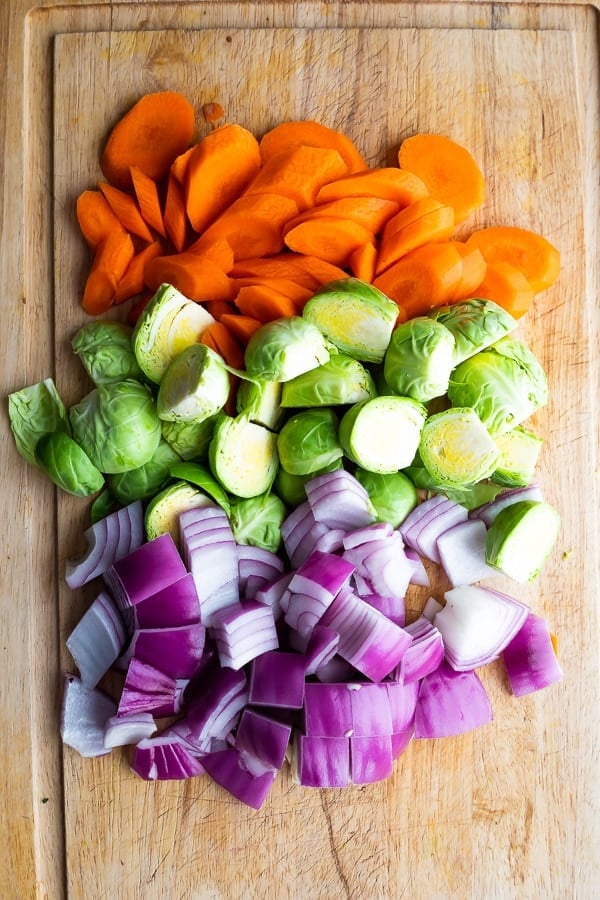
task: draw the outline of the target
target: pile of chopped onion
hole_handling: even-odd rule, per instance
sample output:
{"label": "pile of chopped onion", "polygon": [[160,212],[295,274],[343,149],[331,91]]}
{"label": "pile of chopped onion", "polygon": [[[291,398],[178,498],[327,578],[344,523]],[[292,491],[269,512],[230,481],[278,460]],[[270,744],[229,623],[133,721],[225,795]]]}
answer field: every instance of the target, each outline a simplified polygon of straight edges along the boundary
{"label": "pile of chopped onion", "polygon": [[[137,503],[107,517],[86,533],[88,550],[82,559],[68,565],[67,582],[77,587],[101,575],[105,585],[66,641],[79,673],[65,677],[61,726],[63,741],[84,756],[102,756],[116,747],[132,746],[131,768],[143,779],[179,779],[207,775],[246,805],[259,809],[287,759],[297,784],[322,788],[371,783],[391,776],[395,760],[413,740],[458,735],[492,721],[492,707],[476,669],[502,657],[513,693],[517,696],[544,688],[562,677],[547,624],[520,601],[480,582],[497,573],[485,563],[485,534],[499,509],[523,497],[523,489],[507,490],[491,503],[471,512],[440,494],[420,503],[397,529],[374,520],[367,492],[349,472],[340,469],[307,482],[307,500],[290,514],[282,526],[282,554],[235,543],[226,513],[215,503],[182,512],[178,544],[168,533],[144,543],[141,505]],[[441,566],[452,585],[442,603],[431,597],[419,618],[406,623],[405,596],[411,584],[428,585],[425,560]],[[110,670],[119,671],[122,684],[116,699],[98,686]]]}

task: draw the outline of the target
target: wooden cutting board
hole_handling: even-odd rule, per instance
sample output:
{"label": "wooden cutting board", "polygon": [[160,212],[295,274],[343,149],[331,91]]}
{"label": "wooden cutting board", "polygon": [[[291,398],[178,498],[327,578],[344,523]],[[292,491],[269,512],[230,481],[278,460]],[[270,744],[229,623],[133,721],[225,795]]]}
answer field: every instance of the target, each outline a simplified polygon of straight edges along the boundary
{"label": "wooden cutting board", "polygon": [[542,233],[561,250],[562,272],[558,284],[541,296],[519,331],[548,371],[552,400],[531,422],[545,440],[538,476],[548,500],[560,509],[563,525],[558,545],[539,581],[516,592],[548,620],[558,637],[564,681],[547,691],[519,700],[512,698],[499,663],[480,672],[494,708],[494,724],[459,738],[411,744],[387,782],[344,790],[300,790],[283,772],[261,811],[248,810],[205,779],[148,785],[130,772],[125,751],[86,761],[59,744],[58,725],[62,673],[72,665],[63,643],[95,592],[69,592],[63,581],[65,561],[79,552],[89,504],[60,496],[15,454],[2,404],[2,495],[7,551],[0,569],[3,669],[0,759],[4,773],[0,897],[45,897],[210,900],[270,898],[592,898],[598,882],[598,489],[598,98],[597,8],[573,4],[278,3],[44,4],[26,15],[26,1],[2,7],[0,34],[7,34],[0,127],[4,138],[1,270],[3,274],[1,367],[4,394],[52,374],[67,404],[80,397],[86,386],[68,340],[85,319],[78,302],[89,260],[76,226],[74,199],[99,179],[98,154],[113,122],[145,91],[170,88],[182,91],[197,106],[218,100],[232,120],[260,134],[283,119],[312,118],[350,134],[371,164],[393,163],[400,140],[416,131],[439,131],[466,145],[480,163],[489,183],[486,207],[464,226],[464,234],[481,224],[518,224]]}

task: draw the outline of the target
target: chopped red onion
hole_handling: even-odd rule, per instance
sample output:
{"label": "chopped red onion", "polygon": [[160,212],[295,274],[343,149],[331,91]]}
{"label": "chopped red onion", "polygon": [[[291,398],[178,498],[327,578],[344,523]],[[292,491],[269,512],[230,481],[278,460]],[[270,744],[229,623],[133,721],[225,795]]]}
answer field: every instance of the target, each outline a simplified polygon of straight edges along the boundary
{"label": "chopped red onion", "polygon": [[405,556],[404,543],[399,532],[393,531],[391,535],[382,538],[378,538],[344,550],[343,558],[354,564],[356,571],[353,577],[361,596],[365,593],[375,593],[383,596],[404,598],[409,584],[414,574],[414,564]]}
{"label": "chopped red onion", "polygon": [[157,717],[174,715],[180,712],[181,691],[178,687],[175,680],[155,667],[134,657],[130,661],[119,701],[117,716],[125,716],[135,713],[151,713]]}
{"label": "chopped red onion", "polygon": [[302,786],[322,788],[337,787],[347,787],[350,783],[350,744],[348,738],[342,737],[308,736],[296,732],[293,743],[292,770],[294,780]]}
{"label": "chopped red onion", "polygon": [[193,676],[201,660],[205,643],[205,627],[199,623],[170,627],[146,629],[136,629],[125,655],[126,660],[136,657],[140,660],[158,668],[167,675],[175,679],[185,679]]}
{"label": "chopped red onion", "polygon": [[205,769],[215,782],[226,790],[233,796],[245,804],[255,809],[259,809],[268,795],[276,776],[276,771],[268,771],[256,776],[249,772],[239,751],[234,747],[205,755],[202,761]]}
{"label": "chopped red onion", "polygon": [[315,541],[314,550],[321,551],[325,553],[334,553],[343,550],[343,540],[346,533],[343,529],[331,529],[326,531]]}
{"label": "chopped red onion", "polygon": [[482,519],[465,519],[442,533],[437,540],[437,550],[441,566],[453,587],[465,584],[471,584],[486,578],[492,578],[498,576],[498,570],[493,568],[486,563],[485,549],[487,529]]}
{"label": "chopped red onion", "polygon": [[361,675],[354,667],[339,655],[334,655],[330,660],[322,663],[316,671],[315,674],[319,682],[328,684],[342,682],[348,682]]}
{"label": "chopped red onion", "polygon": [[126,643],[127,635],[119,612],[107,593],[102,591],[84,614],[67,639],[66,645],[79,671],[82,683],[88,688],[94,688],[118,658]]}
{"label": "chopped red onion", "polygon": [[435,598],[430,596],[427,600],[423,608],[422,615],[426,618],[433,624],[435,617],[439,611],[443,609],[443,604],[439,603]]}
{"label": "chopped red onion", "polygon": [[352,726],[352,734],[346,734],[347,737],[389,735],[394,731],[389,694],[389,685],[382,683],[359,682],[349,685]]}
{"label": "chopped red onion", "polygon": [[166,532],[156,538],[142,545],[113,564],[104,574],[104,578],[119,609],[124,610],[141,602],[186,575],[186,568],[171,535]]}
{"label": "chopped red onion", "polygon": [[215,641],[221,665],[236,669],[240,669],[257,656],[278,647],[279,643],[272,610],[269,606],[255,601],[245,601],[213,613],[211,633]]}
{"label": "chopped red onion", "polygon": [[66,581],[71,589],[77,589],[102,574],[121,557],[126,555],[141,545],[144,539],[143,508],[142,503],[138,500],[99,520],[84,532],[86,550],[81,558],[66,562]]}
{"label": "chopped red onion", "polygon": [[405,547],[404,551],[407,558],[409,559],[413,566],[413,573],[411,576],[410,583],[425,587],[430,587],[430,580],[426,569],[421,559],[416,551],[409,547]]}
{"label": "chopped red onion", "polygon": [[351,694],[346,683],[312,683],[308,682],[305,686],[304,719],[303,731],[306,735],[336,738],[350,735],[353,731],[352,708]]}
{"label": "chopped red onion", "polygon": [[456,525],[467,520],[469,511],[463,506],[445,497],[445,502],[439,504],[434,508],[421,520],[419,529],[415,529],[413,540],[416,550],[422,557],[436,563],[441,563],[437,545],[438,538],[446,531]]}
{"label": "chopped red onion", "polygon": [[60,731],[63,742],[74,749],[83,757],[96,757],[104,755],[109,752],[104,743],[105,723],[116,714],[116,702],[100,689],[86,687],[79,678],[73,675],[65,676],[62,702]]}
{"label": "chopped red onion", "polygon": [[213,614],[217,611],[239,603],[239,582],[238,549],[226,513],[220,506],[208,505],[183,511],[179,517],[181,554],[187,570],[191,572],[195,582],[200,604],[202,623],[207,626],[211,625]]}
{"label": "chopped red onion", "polygon": [[539,485],[534,483],[525,486],[508,489],[499,494],[493,499],[470,511],[469,516],[475,519],[481,519],[485,524],[489,528],[492,523],[499,512],[507,506],[519,501],[526,500],[543,501],[543,496],[542,491]]}
{"label": "chopped red onion", "polygon": [[[305,675],[308,676],[315,674],[331,661],[336,654],[339,643],[339,634],[335,631],[317,623],[306,643],[305,649],[303,650],[305,662]],[[297,634],[295,631],[291,634]]]}
{"label": "chopped red onion", "polygon": [[272,583],[283,574],[284,567],[282,559],[275,553],[267,549],[250,545],[238,545],[239,593],[242,599],[251,600],[255,597],[256,591]]}
{"label": "chopped red onion", "polygon": [[272,610],[275,621],[279,620],[284,612],[281,606],[281,602],[282,598],[286,592],[290,581],[293,576],[294,571],[283,573],[283,575],[271,583],[257,590],[253,598],[255,602],[259,602],[269,606]]}
{"label": "chopped red onion", "polygon": [[157,729],[156,723],[151,713],[140,712],[121,716],[114,716],[107,720],[104,735],[104,745],[107,750],[126,745],[135,744],[144,739],[151,737]]}
{"label": "chopped red onion", "polygon": [[287,588],[287,597],[283,604],[285,608],[285,621],[289,626],[305,636],[309,635],[342,587],[347,584],[354,570],[354,564],[336,555],[314,551],[294,574]]}
{"label": "chopped red onion", "polygon": [[411,636],[413,640],[393,674],[394,678],[404,685],[416,682],[437,669],[444,657],[445,653],[442,635],[438,628],[429,621],[424,615],[404,628]]}
{"label": "chopped red onion", "polygon": [[133,620],[132,627],[136,629],[145,628],[159,628],[172,626],[189,625],[200,622],[200,607],[195,583],[191,573],[187,574],[153,594],[135,605],[131,612]]}
{"label": "chopped red onion", "polygon": [[158,736],[144,739],[137,744],[134,750],[131,765],[132,770],[142,778],[146,780],[176,780],[199,776],[204,773],[204,768],[198,759],[188,752],[175,735],[164,733]]}
{"label": "chopped red onion", "polygon": [[282,524],[281,530],[283,546],[290,562],[291,567],[295,569],[302,565],[315,549],[317,544],[322,537],[328,534],[329,530],[325,524],[317,522],[307,500],[294,509]]}
{"label": "chopped red onion", "polygon": [[414,733],[414,729],[411,727],[410,729],[400,732],[396,732],[391,735],[392,749],[392,758],[395,760],[402,754],[409,744],[413,737]]}
{"label": "chopped red onion", "polygon": [[391,537],[394,532],[393,526],[389,523],[385,522],[378,522],[350,532],[346,532],[342,542],[345,550],[351,549],[373,541]]}
{"label": "chopped red onion", "polygon": [[350,752],[350,773],[352,783],[356,785],[374,783],[390,777],[392,773],[393,757],[392,738],[390,734],[379,734],[364,736],[353,736],[349,738]]}
{"label": "chopped red onion", "polygon": [[421,681],[415,715],[414,738],[430,738],[449,737],[461,734],[491,722],[493,718],[491,707],[484,687],[475,671],[456,671],[444,660],[439,667]]}
{"label": "chopped red onion", "polygon": [[261,774],[266,771],[279,771],[283,765],[292,730],[290,725],[278,721],[247,707],[242,713],[236,733],[234,746],[239,752],[249,771],[256,775]]}
{"label": "chopped red onion", "polygon": [[249,703],[256,705],[298,709],[302,708],[304,700],[306,660],[303,655],[297,653],[275,650],[270,650],[253,659],[251,663],[249,679]]}
{"label": "chopped red onion", "polygon": [[395,596],[389,597],[383,596],[377,593],[368,593],[363,595],[357,592],[365,602],[376,609],[392,622],[401,627],[405,626],[405,606],[404,597],[399,597]]}
{"label": "chopped red onion", "polygon": [[498,657],[524,624],[530,609],[523,603],[503,593],[478,585],[462,585],[445,592],[446,606],[435,616],[434,625],[441,632],[447,660],[456,671],[465,671],[485,665]]}
{"label": "chopped red onion", "polygon": [[368,493],[348,470],[340,469],[317,476],[306,483],[305,488],[309,504],[316,520],[331,529],[342,529],[349,531],[364,527],[374,522],[375,517]]}
{"label": "chopped red onion", "polygon": [[187,699],[188,703],[184,718],[171,727],[181,735],[188,734],[190,749],[195,747],[198,752],[207,752],[213,740],[224,739],[237,723],[243,709],[248,704],[248,687],[245,673],[228,668],[220,668],[217,663],[205,670],[202,678],[195,682],[193,692]]}
{"label": "chopped red onion", "polygon": [[416,682],[405,684],[395,681],[391,681],[384,684],[387,691],[390,708],[391,717],[392,733],[404,732],[412,728],[414,721],[416,707],[419,690],[419,684]]}
{"label": "chopped red onion", "polygon": [[549,686],[561,680],[563,673],[556,656],[547,622],[542,618],[530,612],[523,625],[503,651],[503,659],[512,692],[514,696],[523,696]]}
{"label": "chopped red onion", "polygon": [[416,539],[426,519],[439,507],[445,507],[448,502],[448,498],[441,494],[436,494],[418,504],[406,517],[400,525],[398,529],[408,547],[419,553],[418,545]]}

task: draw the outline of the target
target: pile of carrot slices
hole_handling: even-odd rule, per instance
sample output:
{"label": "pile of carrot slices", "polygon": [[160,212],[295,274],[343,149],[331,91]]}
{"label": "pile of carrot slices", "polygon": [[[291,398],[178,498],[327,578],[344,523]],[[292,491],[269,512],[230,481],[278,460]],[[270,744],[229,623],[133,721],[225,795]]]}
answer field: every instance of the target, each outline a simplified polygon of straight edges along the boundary
{"label": "pile of carrot slices", "polygon": [[284,121],[259,138],[241,125],[224,123],[224,110],[216,103],[202,108],[209,133],[195,141],[195,109],[184,96],[171,90],[144,95],[113,127],[99,161],[104,180],[79,195],[76,208],[79,227],[94,256],[81,301],[89,315],[100,315],[116,304],[132,299],[128,320],[133,323],[159,284],[169,282],[191,299],[204,303],[217,321],[204,338],[232,365],[241,366],[243,349],[254,331],[268,320],[300,314],[305,301],[324,283],[351,275],[375,285],[398,304],[400,322],[437,307],[476,296],[494,300],[517,318],[527,312],[536,294],[551,286],[559,275],[560,254],[542,235],[517,227],[500,225],[474,230],[466,240],[456,239],[456,228],[485,203],[485,179],[469,151],[445,136],[421,133],[403,140],[398,153],[398,166],[369,167],[355,144],[345,134],[314,121]]}

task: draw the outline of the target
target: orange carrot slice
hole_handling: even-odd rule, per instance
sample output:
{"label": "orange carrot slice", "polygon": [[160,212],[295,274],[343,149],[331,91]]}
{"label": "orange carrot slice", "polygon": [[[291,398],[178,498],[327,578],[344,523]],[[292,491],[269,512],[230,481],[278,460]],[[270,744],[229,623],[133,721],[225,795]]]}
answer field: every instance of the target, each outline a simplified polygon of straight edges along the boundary
{"label": "orange carrot slice", "polygon": [[232,277],[250,277],[254,276],[290,279],[308,288],[316,290],[323,284],[341,278],[348,277],[348,273],[343,269],[328,263],[316,257],[286,251],[272,256],[242,259],[234,264],[230,273]]}
{"label": "orange carrot slice", "polygon": [[398,159],[400,167],[417,175],[424,183],[432,196],[454,209],[456,224],[461,223],[474,211],[481,207],[485,198],[485,179],[469,150],[444,135],[424,133],[415,135],[404,140],[399,148]]}
{"label": "orange carrot slice", "polygon": [[398,212],[398,204],[392,201],[374,197],[353,197],[351,198],[344,198],[312,207],[301,214],[286,225],[285,231],[289,230],[304,221],[310,221],[323,216],[348,219],[356,222],[375,234],[379,232],[388,220]]}
{"label": "orange carrot slice", "polygon": [[171,174],[168,180],[164,214],[164,225],[168,236],[176,250],[180,253],[185,248],[188,238],[188,221],[186,213],[184,190],[175,177]]}
{"label": "orange carrot slice", "polygon": [[423,181],[412,172],[394,167],[379,167],[351,175],[330,183],[321,188],[316,198],[316,204],[322,204],[346,198],[367,196],[380,198],[395,202],[402,208],[426,196],[428,191]]}
{"label": "orange carrot slice", "polygon": [[235,304],[242,314],[256,319],[263,323],[284,317],[291,317],[299,314],[300,308],[293,300],[266,285],[249,285],[240,289],[235,298]]}
{"label": "orange carrot slice", "polygon": [[148,226],[164,238],[166,234],[157,183],[137,167],[131,166],[130,171],[133,188],[141,215]]}
{"label": "orange carrot slice", "polygon": [[190,160],[196,149],[197,145],[195,143],[185,151],[177,156],[173,161],[170,167],[169,175],[174,177],[181,186],[185,188],[187,180]]}
{"label": "orange carrot slice", "polygon": [[378,250],[376,244],[372,242],[361,245],[355,249],[350,256],[349,261],[349,267],[355,277],[367,283],[371,283],[375,277],[376,266],[378,254]]}
{"label": "orange carrot slice", "polygon": [[148,176],[158,182],[166,175],[173,160],[189,146],[194,130],[194,106],[179,93],[172,91],[161,91],[143,95],[116,124],[111,131],[100,158],[100,168],[109,183],[124,190],[131,188],[131,166],[138,168]]}
{"label": "orange carrot slice", "polygon": [[265,285],[288,297],[295,302],[302,306],[314,294],[314,290],[303,285],[292,279],[269,277],[250,276],[250,277],[234,279],[234,289],[238,290],[245,286],[254,285]]}
{"label": "orange carrot slice", "polygon": [[145,278],[147,286],[155,292],[162,283],[171,284],[187,297],[195,301],[218,300],[229,300],[232,296],[232,283],[230,278],[209,258],[187,252],[157,257],[149,262],[145,268]]}
{"label": "orange carrot slice", "polygon": [[402,321],[421,315],[427,314],[431,309],[449,302],[462,275],[462,258],[458,250],[449,243],[422,245],[404,256],[375,279],[372,283],[398,304],[400,312],[399,316]]}
{"label": "orange carrot slice", "polygon": [[329,148],[298,146],[275,155],[266,160],[246,190],[246,194],[278,194],[292,199],[301,211],[311,207],[320,188],[325,184],[348,173],[347,165],[337,151]]}
{"label": "orange carrot slice", "polygon": [[100,315],[110,308],[113,303],[118,284],[124,275],[135,254],[134,244],[131,235],[121,230],[116,230],[110,232],[102,242],[97,247],[92,265],[85,284],[82,301],[82,305],[85,311],[91,315]]}
{"label": "orange carrot slice", "polygon": [[203,304],[205,308],[216,320],[220,320],[221,316],[225,314],[235,314],[236,311],[233,302],[226,300],[212,300],[204,302]]}
{"label": "orange carrot slice", "polygon": [[521,318],[529,309],[534,299],[535,291],[521,270],[506,262],[488,262],[483,280],[477,287],[474,292],[476,296],[492,300],[507,311],[515,318]]}
{"label": "orange carrot slice", "polygon": [[223,314],[220,320],[224,324],[243,347],[245,347],[253,334],[264,324],[257,319],[243,314]]}
{"label": "orange carrot slice", "polygon": [[116,305],[144,292],[146,287],[145,278],[145,268],[149,261],[163,254],[163,246],[158,240],[145,247],[132,258],[125,272],[118,282],[112,302]]}
{"label": "orange carrot slice", "polygon": [[153,236],[142,216],[135,200],[131,195],[109,184],[102,182],[99,187],[114,213],[125,230],[148,242],[153,242]]}
{"label": "orange carrot slice", "polygon": [[258,142],[251,132],[237,124],[228,124],[216,129],[201,140],[192,153],[188,164],[186,188],[186,205],[188,217],[195,231],[201,233],[224,211],[237,199],[259,170],[261,161]]}
{"label": "orange carrot slice", "polygon": [[301,223],[287,233],[285,237],[285,243],[290,249],[303,254],[315,256],[334,265],[342,267],[346,265],[352,252],[358,247],[372,240],[372,233],[357,223],[346,219],[321,217],[317,219]]}
{"label": "orange carrot slice", "polygon": [[445,205],[431,197],[425,197],[406,208],[390,219],[384,228],[381,237],[376,270],[378,275],[407,253],[424,244],[448,240],[454,229],[454,212],[452,207]]}
{"label": "orange carrot slice", "polygon": [[85,190],[78,197],[76,203],[76,213],[80,229],[89,246],[94,249],[106,238],[111,231],[125,231],[122,225],[104,196],[99,190]]}
{"label": "orange carrot slice", "polygon": [[555,282],[560,273],[560,253],[551,243],[538,233],[526,229],[509,226],[494,226],[477,230],[466,240],[467,246],[478,247],[487,263],[508,263],[522,272],[535,293],[545,290]]}
{"label": "orange carrot slice", "polygon": [[473,297],[476,290],[484,279],[486,271],[486,263],[479,249],[475,247],[470,247],[461,241],[450,241],[449,243],[457,249],[462,258],[462,271],[461,278],[452,297],[452,301],[464,300]]}
{"label": "orange carrot slice", "polygon": [[194,244],[194,251],[202,252],[211,246],[215,240],[225,240],[231,245],[235,261],[249,257],[265,256],[278,253],[284,246],[282,231],[285,223],[298,213],[298,207],[292,199],[276,194],[242,195],[206,230]]}
{"label": "orange carrot slice", "polygon": [[358,149],[352,140],[344,134],[315,121],[307,120],[299,120],[281,123],[265,133],[260,142],[260,150],[263,163],[280,152],[289,150],[290,148],[302,146],[327,148],[336,150],[345,161],[350,173],[366,170],[367,165]]}
{"label": "orange carrot slice", "polygon": [[209,325],[203,332],[200,338],[200,342],[210,347],[220,354],[226,363],[234,368],[242,369],[244,365],[244,352],[242,347],[231,333],[226,325],[221,322],[216,322]]}

